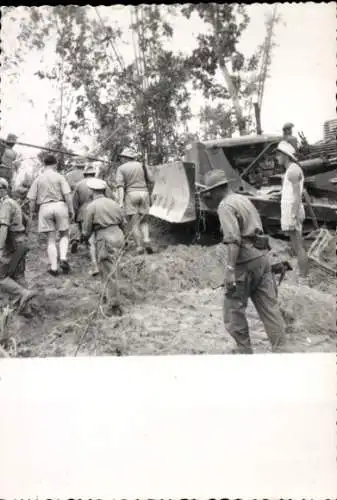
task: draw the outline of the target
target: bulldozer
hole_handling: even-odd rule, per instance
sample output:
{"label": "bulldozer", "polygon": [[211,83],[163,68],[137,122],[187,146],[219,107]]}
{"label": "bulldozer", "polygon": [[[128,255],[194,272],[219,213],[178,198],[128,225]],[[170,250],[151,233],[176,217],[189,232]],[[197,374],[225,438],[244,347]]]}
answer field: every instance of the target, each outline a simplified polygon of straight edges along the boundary
{"label": "bulldozer", "polygon": [[[205,176],[211,169],[223,169],[230,180],[233,190],[249,197],[260,213],[265,231],[274,236],[280,234],[280,204],[283,169],[277,164],[276,147],[283,137],[277,135],[258,134],[200,142],[194,142],[187,145],[184,156],[181,160],[157,166],[154,171],[155,181],[152,192],[152,203],[150,215],[174,224],[191,223],[199,218],[213,215],[204,203],[199,193],[203,186]],[[303,170],[305,178],[305,187],[311,199],[310,207],[305,203],[306,218],[303,229],[304,234],[311,232],[315,223],[328,228],[335,228],[337,220],[337,142],[334,138],[311,145],[303,139],[298,151],[299,164]]]}

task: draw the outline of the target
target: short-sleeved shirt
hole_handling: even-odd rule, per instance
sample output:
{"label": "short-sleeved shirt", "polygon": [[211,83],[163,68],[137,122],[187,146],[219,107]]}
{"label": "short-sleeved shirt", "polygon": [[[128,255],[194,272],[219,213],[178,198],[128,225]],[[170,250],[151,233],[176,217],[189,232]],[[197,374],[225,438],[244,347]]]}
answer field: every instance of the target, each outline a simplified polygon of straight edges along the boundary
{"label": "short-sleeved shirt", "polygon": [[71,188],[63,175],[51,168],[46,168],[34,181],[27,195],[28,199],[35,201],[39,205],[50,202],[56,202],[65,201],[65,196],[71,193]]}
{"label": "short-sleeved shirt", "polygon": [[[88,187],[87,183],[89,178],[85,178],[78,182],[74,190],[73,197],[73,204],[74,210],[76,214],[76,222],[82,222],[84,218],[84,214],[88,204],[92,199],[92,191]],[[105,197],[113,199],[114,198],[112,190],[107,186],[105,193]]]}
{"label": "short-sleeved shirt", "polygon": [[109,198],[102,196],[90,202],[87,207],[85,214],[83,228],[83,233],[88,236],[95,230],[106,228],[110,226],[119,225],[124,222],[124,214],[117,202]]}
{"label": "short-sleeved shirt", "polygon": [[223,235],[223,242],[226,244],[237,244],[240,248],[237,260],[237,264],[247,262],[266,254],[267,250],[257,250],[248,239],[254,236],[256,229],[263,230],[262,221],[255,207],[247,197],[236,193],[229,193],[221,202],[218,208],[218,215]]}
{"label": "short-sleeved shirt", "polygon": [[147,190],[147,186],[144,173],[143,167],[141,163],[136,161],[130,161],[125,163],[118,167],[116,174],[116,181],[117,187],[123,187],[126,191],[139,190]]}
{"label": "short-sleeved shirt", "polygon": [[20,206],[16,201],[11,198],[7,196],[0,201],[0,225],[6,225],[11,232],[22,232],[26,229],[23,224],[22,212]]}

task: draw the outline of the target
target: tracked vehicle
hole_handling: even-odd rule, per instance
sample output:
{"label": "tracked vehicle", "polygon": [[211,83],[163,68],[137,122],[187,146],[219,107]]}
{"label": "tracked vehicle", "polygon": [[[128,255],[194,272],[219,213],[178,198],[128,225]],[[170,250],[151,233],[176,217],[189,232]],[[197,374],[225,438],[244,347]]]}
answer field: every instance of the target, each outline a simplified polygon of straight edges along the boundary
{"label": "tracked vehicle", "polygon": [[[152,194],[152,206],[149,214],[172,223],[178,224],[195,221],[198,217],[211,214],[199,193],[203,186],[205,176],[211,169],[223,169],[230,180],[234,190],[248,196],[257,208],[261,216],[266,230],[273,235],[280,231],[280,203],[283,168],[278,165],[276,157],[276,148],[282,137],[274,135],[249,135],[235,138],[201,142],[195,142],[187,146],[184,158],[180,161],[159,165],[155,170],[155,182]],[[337,138],[332,137],[313,145],[304,144],[299,150],[298,157],[305,176],[305,186],[311,198],[314,215],[321,226],[335,228],[337,220]],[[305,206],[306,216],[304,232],[312,231],[313,227],[313,218],[308,206]]]}

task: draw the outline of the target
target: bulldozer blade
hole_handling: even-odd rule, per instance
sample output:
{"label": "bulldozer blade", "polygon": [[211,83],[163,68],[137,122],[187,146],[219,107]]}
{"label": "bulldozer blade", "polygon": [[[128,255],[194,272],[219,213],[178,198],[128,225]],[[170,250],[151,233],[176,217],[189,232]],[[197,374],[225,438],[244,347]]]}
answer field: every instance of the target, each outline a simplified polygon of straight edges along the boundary
{"label": "bulldozer blade", "polygon": [[194,164],[180,161],[159,165],[155,178],[155,181],[152,193],[152,204],[150,208],[149,214],[157,218],[162,219],[171,223],[182,223],[196,220],[195,197],[195,169]]}

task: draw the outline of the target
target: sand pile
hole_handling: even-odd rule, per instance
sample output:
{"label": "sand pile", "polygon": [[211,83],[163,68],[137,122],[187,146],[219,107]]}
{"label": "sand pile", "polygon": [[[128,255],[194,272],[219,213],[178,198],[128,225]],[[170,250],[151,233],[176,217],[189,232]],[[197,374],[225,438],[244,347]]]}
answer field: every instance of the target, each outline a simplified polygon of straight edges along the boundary
{"label": "sand pile", "polygon": [[327,336],[336,340],[336,302],[334,296],[306,286],[298,286],[283,284],[280,289],[279,296],[281,309],[285,317],[286,322],[290,325],[290,331],[294,333],[306,333],[310,338],[310,335],[318,335],[322,337]]}

